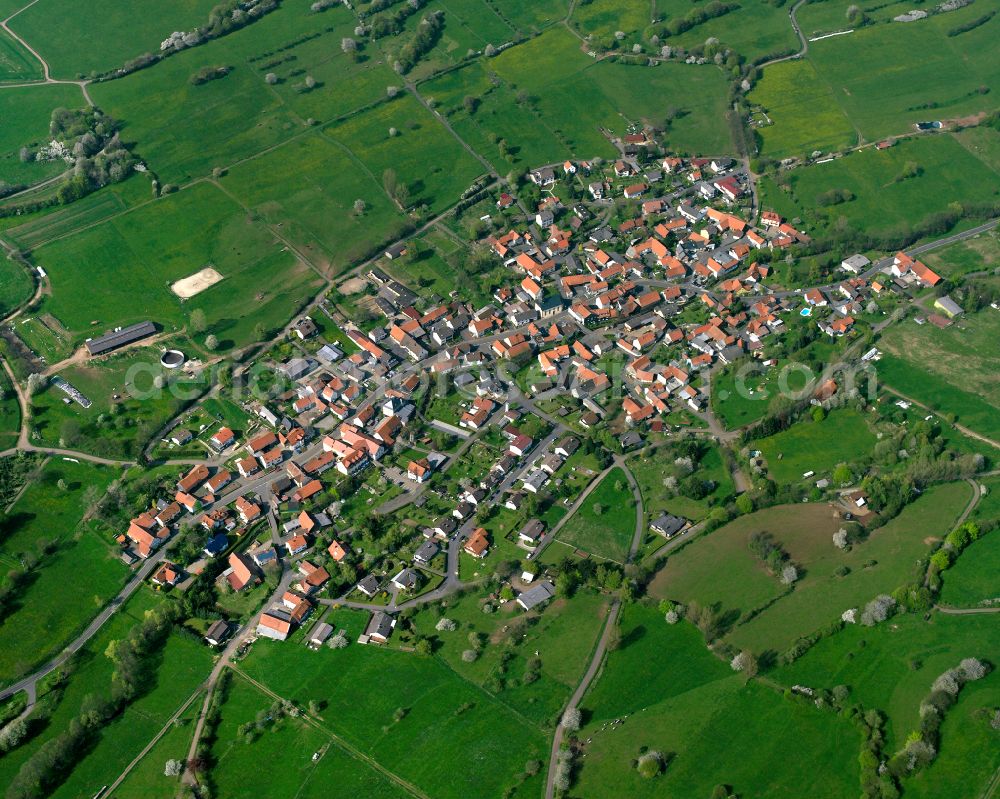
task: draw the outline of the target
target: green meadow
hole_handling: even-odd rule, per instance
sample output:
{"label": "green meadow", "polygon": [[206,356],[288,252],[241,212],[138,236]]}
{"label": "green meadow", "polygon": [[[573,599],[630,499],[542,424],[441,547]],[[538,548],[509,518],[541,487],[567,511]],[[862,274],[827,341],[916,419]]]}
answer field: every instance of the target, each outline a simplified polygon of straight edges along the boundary
{"label": "green meadow", "polygon": [[[574,795],[685,798],[710,796],[715,785],[724,784],[740,796],[800,797],[803,784],[822,785],[825,796],[846,796],[857,790],[857,734],[848,722],[831,712],[784,699],[780,693],[757,682],[746,682],[706,648],[698,632],[689,624],[668,625],[654,609],[632,604],[624,610],[620,624],[622,645],[608,656],[601,673],[581,703],[587,723],[578,735],[582,743]],[[651,780],[640,776],[633,763],[646,749],[663,752],[668,759],[664,772]],[[809,757],[788,757],[792,751],[809,751]]]}
{"label": "green meadow", "polygon": [[49,125],[52,111],[58,107],[76,108],[83,104],[83,98],[78,87],[58,84],[8,88],[0,90],[0,119],[4,120],[0,128],[0,181],[12,184],[30,184],[58,174],[69,167],[62,161],[40,162],[36,161],[22,162],[20,158],[21,147],[36,146],[49,142]]}
{"label": "green meadow", "polygon": [[839,463],[853,461],[869,452],[877,440],[863,416],[853,409],[842,409],[831,412],[823,421],[803,420],[796,423],[786,430],[755,442],[755,447],[759,448],[767,462],[769,474],[777,483],[790,483],[802,481],[804,473],[811,471],[817,475],[808,482],[827,474]]}
{"label": "green meadow", "polygon": [[[126,572],[109,542],[81,522],[87,509],[84,500],[92,486],[98,498],[114,476],[112,469],[54,458],[48,461],[4,517],[0,534],[0,559],[5,576],[8,570],[22,567],[28,558],[38,562],[29,569],[15,600],[5,609],[5,620],[0,629],[0,682],[10,683],[59,651],[100,609],[123,585]],[[67,602],[66,586],[76,586],[76,602]]]}
{"label": "green meadow", "polygon": [[878,363],[878,374],[880,382],[942,413],[954,413],[959,423],[983,435],[1000,441],[1000,427],[997,410],[1000,406],[1000,388],[996,380],[998,357],[994,343],[1000,333],[1000,316],[990,307],[964,318],[944,330],[931,325],[919,326],[908,320],[888,328],[878,341],[885,354]]}
{"label": "green meadow", "polygon": [[0,82],[7,82],[41,80],[43,76],[41,65],[25,48],[5,31],[0,31]]}
{"label": "green meadow", "polygon": [[[248,343],[258,322],[270,330],[281,326],[294,308],[311,296],[318,276],[283,248],[266,222],[246,212],[214,185],[203,183],[135,209],[36,249],[35,260],[47,270],[54,291],[42,306],[77,336],[78,341],[117,326],[150,319],[167,331],[181,330],[195,308],[204,312],[209,332],[216,334],[222,348]],[[210,265],[223,275],[223,280],[184,302],[168,288],[172,282],[195,273]],[[253,306],[254,316],[246,313]]]}
{"label": "green meadow", "polygon": [[[828,162],[798,168],[781,176],[784,189],[766,181],[761,185],[763,206],[794,211],[789,216],[798,216],[813,224],[830,225],[842,222],[854,230],[876,234],[904,233],[934,213],[947,210],[951,202],[978,203],[995,201],[995,182],[983,178],[986,166],[949,134],[924,136],[903,140],[887,150],[865,149]],[[846,190],[854,197],[846,202],[824,206],[820,200],[831,190]],[[907,168],[916,165],[915,174],[907,177]]]}
{"label": "green meadow", "polygon": [[[239,726],[255,720],[260,712],[268,712],[274,700],[240,677],[233,677],[221,710],[222,716],[212,751],[213,763],[209,779],[221,795],[234,798],[265,795],[350,799],[361,795],[378,799],[398,799],[412,795],[407,790],[365,762],[341,748],[321,726],[303,720],[286,717],[255,734],[251,743],[238,733]],[[281,762],[282,768],[260,770],[260,763]],[[170,788],[168,781],[161,776],[159,781]]]}
{"label": "green meadow", "polygon": [[[351,643],[345,650],[322,649],[313,653],[308,648],[259,640],[241,668],[279,695],[306,704],[310,699],[325,703],[321,715],[322,726],[419,789],[440,799],[460,799],[471,794],[498,796],[510,787],[516,797],[535,796],[541,787],[541,777],[522,779],[526,761],[546,758],[549,737],[525,717],[465,679],[436,657],[354,643],[364,621],[364,614],[351,614],[350,620],[336,620],[339,626],[346,626]],[[463,769],[453,768],[458,760],[474,765]]]}
{"label": "green meadow", "polygon": [[[793,664],[776,669],[770,675],[785,685],[801,684],[817,689],[843,684],[851,688],[853,701],[882,710],[887,716],[891,745],[901,746],[907,735],[919,726],[919,705],[927,696],[936,677],[969,656],[992,662],[999,656],[994,620],[987,616],[954,616],[933,611],[926,620],[919,614],[903,614],[877,626],[847,625],[841,631],[822,640]],[[967,764],[979,777],[982,785],[992,771],[985,763],[972,767],[973,757]],[[974,683],[966,688],[991,685],[994,696],[998,682],[995,672],[981,683]],[[946,729],[942,735],[941,752],[946,753],[950,743]],[[965,694],[963,689],[958,705],[949,712],[960,713]],[[969,785],[976,784],[970,772]]]}
{"label": "green meadow", "polygon": [[[801,156],[812,150],[839,149],[859,141],[875,141],[886,136],[912,134],[914,122],[958,118],[983,110],[985,95],[1000,88],[1000,68],[989,47],[1000,29],[997,17],[967,32],[949,37],[948,32],[981,16],[983,12],[971,6],[906,25],[885,20],[909,8],[892,4],[871,9],[880,21],[852,33],[811,42],[807,58],[768,66],[749,99],[764,108],[774,125],[760,129],[763,153],[774,157]],[[826,2],[800,12],[802,28],[847,28],[844,3]]]}
{"label": "green meadow", "polygon": [[[964,482],[935,486],[904,509],[901,514],[846,552],[836,549],[830,537],[843,524],[831,506],[824,503],[777,506],[744,516],[707,535],[701,536],[671,555],[650,586],[652,597],[717,607],[727,642],[759,653],[767,650],[782,651],[800,636],[807,635],[836,620],[849,607],[859,607],[879,593],[890,592],[913,577],[914,565],[929,550],[924,538],[946,535],[968,501],[970,490]],[[789,589],[757,561],[747,546],[751,533],[768,532],[799,569],[800,579]],[[719,573],[728,575],[726,580],[718,580]]]}
{"label": "green meadow", "polygon": [[619,469],[613,469],[584,501],[574,515],[559,532],[558,540],[570,546],[602,558],[624,563],[635,531],[635,500],[624,472]]}
{"label": "green meadow", "polygon": [[997,579],[1000,567],[1000,537],[994,530],[971,544],[942,576],[943,584],[941,595],[942,604],[949,606],[964,607],[975,607],[989,601],[995,603],[1000,597],[1000,584]]}
{"label": "green meadow", "polygon": [[[307,131],[312,124],[332,121],[386,97],[386,87],[400,82],[375,51],[363,53],[357,63],[340,51],[341,37],[351,35],[356,21],[347,9],[337,8],[313,15],[306,2],[288,2],[245,29],[170,57],[149,69],[92,87],[92,95],[104,111],[125,122],[124,140],[136,143],[138,154],[148,160],[163,182],[182,183],[211,172],[214,167],[230,167]],[[195,86],[189,82],[190,76],[206,65],[228,65],[233,70],[225,77]],[[305,88],[306,76],[316,81],[312,89]],[[273,74],[275,83],[267,83],[266,75]]]}
{"label": "green meadow", "polygon": [[66,0],[47,1],[42,3],[31,4],[10,22],[11,28],[32,44],[48,62],[54,77],[68,79],[112,70],[121,66],[127,61],[142,54],[159,52],[160,43],[174,31],[189,31],[207,22],[209,11],[217,4],[212,0],[162,0],[141,14],[136,14],[134,6],[123,0],[92,0],[85,5]]}

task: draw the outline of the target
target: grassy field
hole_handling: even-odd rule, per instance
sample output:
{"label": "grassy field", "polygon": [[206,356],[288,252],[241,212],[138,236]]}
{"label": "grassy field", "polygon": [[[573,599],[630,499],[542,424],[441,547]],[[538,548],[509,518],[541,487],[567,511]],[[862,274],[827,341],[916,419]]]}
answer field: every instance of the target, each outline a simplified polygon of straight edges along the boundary
{"label": "grassy field", "polygon": [[[928,552],[927,539],[946,535],[970,499],[970,489],[964,482],[933,486],[884,526],[873,531],[865,541],[844,553],[834,547],[828,535],[780,537],[793,561],[804,566],[805,575],[796,585],[795,590],[750,621],[734,629],[727,637],[734,645],[760,651],[768,649],[779,651],[790,644],[799,636],[806,635],[837,619],[845,609],[862,606],[879,593],[889,592],[919,576],[915,571],[917,561]],[[849,571],[843,575],[841,567]]]}
{"label": "grassy field", "polygon": [[748,97],[752,102],[762,107],[773,124],[759,129],[762,153],[779,157],[807,155],[814,150],[835,150],[857,143],[858,134],[836,102],[831,87],[819,77],[814,66],[808,61],[794,60],[773,65],[765,69],[762,77]]}
{"label": "grassy field", "polygon": [[[842,217],[850,228],[880,234],[908,231],[913,224],[947,208],[953,202],[985,202],[994,199],[994,181],[984,179],[985,165],[950,135],[944,134],[907,139],[886,150],[866,149],[829,162],[798,168],[784,176],[788,194],[779,189],[776,196],[772,186],[763,185],[762,206],[794,210],[794,215],[825,225],[835,224]],[[855,196],[851,201],[823,207],[819,201],[830,190],[846,190]],[[919,173],[913,177],[901,179],[907,164],[916,164]]]}
{"label": "grassy field", "polygon": [[[935,678],[947,669],[956,666],[961,659],[972,656],[993,662],[999,654],[994,621],[988,616],[951,616],[935,611],[926,622],[919,614],[906,614],[872,628],[852,624],[820,642],[794,664],[774,670],[771,675],[785,685],[801,684],[815,688],[830,688],[841,683],[852,689],[852,700],[885,711],[893,745],[899,746],[911,730],[916,729],[919,721],[919,704],[926,697]],[[981,786],[995,767],[981,763],[973,767]],[[995,671],[987,680],[967,687],[991,685],[994,697],[998,683]],[[941,755],[950,747],[947,728],[942,735]],[[970,772],[967,786],[974,787],[978,782]],[[959,705],[950,712],[962,713],[963,692]],[[970,791],[944,795],[977,796]],[[966,763],[970,769],[975,757]]]}
{"label": "grassy field", "polygon": [[49,3],[32,4],[10,22],[10,27],[33,45],[49,63],[54,77],[67,79],[110,70],[121,66],[128,60],[147,52],[158,52],[160,43],[174,31],[188,31],[208,21],[208,13],[215,5],[214,0],[165,0],[156,4],[155,10],[141,15],[134,14],[131,6],[121,0],[94,0],[84,8],[69,0],[57,0]]}
{"label": "grassy field", "polygon": [[78,87],[65,85],[40,85],[31,87],[8,88],[0,91],[0,116],[4,121],[0,128],[0,181],[12,184],[30,184],[55,175],[68,168],[63,161],[45,162],[21,162],[20,149],[24,146],[39,145],[48,141],[49,124],[52,110],[58,107],[76,108],[82,105],[83,99]]}
{"label": "grassy field", "polygon": [[[312,14],[305,1],[287,2],[252,25],[233,34],[172,56],[153,68],[92,87],[95,101],[108,113],[126,122],[126,140],[138,143],[137,150],[152,163],[163,182],[182,183],[207,174],[215,167],[230,167],[306,131],[315,122],[329,122],[386,97],[386,87],[400,82],[375,49],[355,62],[341,52],[340,39],[352,35],[357,20],[347,8],[332,8],[321,14]],[[224,64],[234,67],[225,78],[194,86],[188,78],[205,65]],[[314,78],[315,88],[305,89],[306,76]],[[264,76],[274,73],[276,84],[267,83]]]}
{"label": "grassy field", "polygon": [[[548,738],[523,716],[461,677],[438,658],[353,643],[365,620],[363,613],[334,619],[338,626],[346,626],[352,643],[344,650],[323,649],[314,653],[301,646],[291,646],[260,640],[241,667],[280,695],[304,703],[313,699],[327,703],[322,714],[322,725],[421,790],[440,799],[456,799],[474,794],[496,796],[516,786],[515,796],[536,796],[542,785],[539,777],[521,781],[526,761],[545,758]],[[457,770],[452,766],[459,757],[471,767]],[[404,710],[402,720],[393,719],[398,709]]]}
{"label": "grassy field", "polygon": [[88,409],[74,402],[68,404],[63,401],[66,394],[51,384],[32,397],[32,427],[43,441],[52,445],[75,448],[105,457],[134,458],[140,453],[144,443],[205,386],[203,382],[174,379],[162,389],[156,389],[153,382],[158,375],[170,377],[159,364],[160,349],[144,347],[125,351],[97,362],[72,366],[61,371],[60,375],[93,402]]}
{"label": "grassy field", "polygon": [[943,575],[943,585],[941,593],[942,604],[950,606],[967,607],[974,607],[987,600],[1000,600],[1000,586],[997,581],[997,575],[1000,568],[1000,536],[993,531],[969,546]]}
{"label": "grassy field", "polygon": [[517,29],[526,33],[540,30],[552,25],[565,17],[569,10],[568,0],[489,0],[488,5],[497,11]]}
{"label": "grassy field", "polygon": [[0,449],[6,449],[15,445],[19,436],[21,417],[20,406],[6,372],[0,369],[0,415]]}
{"label": "grassy field", "polygon": [[43,77],[41,65],[26,49],[4,31],[0,31],[0,82],[9,82],[35,80],[39,80]]}
{"label": "grassy field", "polygon": [[[99,742],[77,763],[68,779],[50,795],[56,799],[68,799],[87,795],[97,787],[111,783],[165,725],[173,714],[199,687],[212,666],[212,652],[199,641],[173,634],[150,664],[156,671],[148,687],[148,692],[127,708],[124,714],[102,728]],[[170,782],[163,774],[163,760],[157,763],[161,782],[167,786]],[[171,752],[170,756],[182,759],[187,750],[185,746]],[[190,736],[192,727],[182,728]]]}
{"label": "grassy field", "polygon": [[33,288],[32,280],[25,269],[19,265],[8,261],[0,267],[0,316],[6,315],[27,300],[31,296]]}
{"label": "grassy field", "polygon": [[[382,189],[380,174],[377,179],[344,148],[319,131],[289,142],[261,157],[237,166],[222,181],[223,187],[236,195],[266,222],[280,227],[283,236],[294,242],[303,254],[320,267],[333,273],[369,253],[381,243],[399,238],[405,219]],[[354,213],[353,204],[360,199],[366,204],[363,214]]]}
{"label": "grassy field", "polygon": [[[945,535],[969,499],[969,487],[962,482],[933,487],[904,510],[902,514],[845,553],[835,548],[830,537],[842,524],[829,504],[780,505],[744,516],[686,546],[672,556],[650,586],[651,596],[718,606],[730,643],[759,652],[770,649],[780,651],[796,638],[835,620],[846,608],[860,606],[880,592],[890,591],[910,578],[916,560],[929,550],[925,537]],[[799,568],[800,578],[791,592],[759,564],[747,548],[750,534],[760,531],[769,533]],[[718,580],[718,574],[727,574],[727,580]]]}
{"label": "grassy field", "polygon": [[696,466],[696,474],[702,480],[715,482],[716,487],[707,497],[697,500],[681,495],[669,496],[662,481],[672,471],[674,456],[668,447],[657,449],[649,456],[637,455],[630,459],[630,465],[642,492],[644,511],[651,520],[664,511],[695,521],[704,519],[715,504],[731,496],[734,491],[734,485],[718,448],[710,447]]}
{"label": "grassy field", "polygon": [[29,250],[55,239],[62,238],[81,228],[91,226],[142,202],[150,202],[150,184],[145,177],[134,176],[120,183],[107,186],[67,206],[55,206],[33,213],[0,218],[0,230],[4,230],[4,237],[23,248]]}
{"label": "grassy field", "polygon": [[[0,631],[0,681],[8,683],[59,650],[122,585],[126,572],[106,540],[80,523],[86,509],[82,499],[88,487],[95,486],[99,495],[112,479],[114,473],[108,468],[53,459],[47,462],[37,479],[32,481],[4,519],[0,539],[0,559],[5,571],[20,566],[24,555],[38,555],[41,541],[53,542],[50,554],[41,555],[38,565],[31,571],[17,598],[7,610]],[[71,587],[76,601],[68,601],[67,587]],[[65,481],[66,489],[58,487],[59,480]]]}
{"label": "grassy field", "polygon": [[914,122],[929,119],[949,119],[963,116],[993,106],[980,92],[981,87],[994,91],[1000,88],[1000,64],[989,55],[988,48],[1000,29],[1000,19],[995,18],[974,30],[952,37],[945,35],[948,31],[983,14],[983,9],[965,7],[954,12],[932,16],[915,24],[888,23],[862,28],[847,36],[835,37],[811,43],[808,56],[821,78],[832,87],[835,101],[866,138],[872,141],[887,135],[910,132]]}
{"label": "grassy field", "polygon": [[970,273],[994,270],[1000,263],[1000,240],[995,230],[926,254],[921,259],[940,275],[954,282]]}
{"label": "grassy field", "polygon": [[[779,157],[801,155],[813,149],[834,149],[855,142],[857,135],[868,141],[911,132],[917,121],[960,118],[991,106],[983,95],[1000,87],[1000,68],[987,52],[1000,27],[996,18],[974,29],[951,38],[947,32],[982,15],[982,10],[967,7],[951,13],[934,15],[915,24],[881,23],[857,29],[852,34],[811,42],[807,59],[769,66],[749,99],[765,108],[775,125],[762,129],[763,153]],[[838,2],[817,4],[816,9],[803,12],[802,28],[846,28],[845,5]],[[908,8],[892,5],[876,8],[876,18],[885,19]]]}
{"label": "grassy field", "polygon": [[[84,335],[94,335],[115,326],[150,319],[168,331],[181,329],[195,308],[205,312],[208,333],[216,334],[221,350],[249,342],[258,323],[269,329],[279,328],[319,285],[316,274],[283,249],[267,225],[248,215],[213,184],[200,184],[36,249],[35,258],[49,273],[53,291],[43,306],[82,341]],[[213,266],[225,279],[185,302],[170,291],[169,284],[209,265]],[[95,284],[95,270],[115,278]],[[252,305],[255,314],[245,312]]]}
{"label": "grassy field", "polygon": [[777,483],[788,483],[802,481],[804,472],[813,471],[816,475],[811,481],[829,473],[839,463],[853,461],[870,450],[877,440],[863,416],[852,408],[832,411],[821,423],[810,419],[797,422],[788,429],[767,438],[756,441],[753,446],[760,449],[767,462],[769,474]]}
{"label": "grassy field", "polygon": [[[761,60],[772,54],[791,52],[798,49],[799,44],[788,20],[787,5],[780,6],[766,2],[737,3],[735,8],[725,15],[708,20],[677,36],[667,36],[663,43],[688,48],[703,45],[709,37],[713,37],[751,61]],[[656,0],[656,11],[658,16],[667,20],[684,15],[693,8],[684,0]]]}
{"label": "grassy field", "polygon": [[564,543],[594,555],[619,562],[624,562],[635,530],[635,501],[624,471],[614,468],[592,492],[558,534],[558,539]]}
{"label": "grassy field", "polygon": [[61,686],[55,685],[53,679],[43,680],[38,687],[38,703],[48,716],[48,720],[29,741],[0,758],[0,784],[10,785],[22,764],[43,745],[66,730],[72,719],[78,717],[85,696],[102,694],[109,689],[114,665],[104,654],[109,642],[123,639],[134,626],[142,621],[144,613],[157,605],[159,600],[151,591],[142,590],[138,592],[115,614],[108,621],[74,659],[70,678]]}
{"label": "grassy field", "polygon": [[[482,597],[475,592],[448,601],[443,609],[427,608],[416,615],[414,622],[418,633],[437,639],[435,655],[466,680],[477,685],[536,724],[550,728],[581,678],[607,612],[607,598],[582,590],[570,599],[559,598],[547,605],[536,620],[531,622],[516,603],[509,602],[494,613],[484,614],[480,608]],[[484,644],[479,657],[470,664],[462,660],[461,653],[469,648],[468,636],[478,632]],[[454,632],[436,631],[435,626],[442,614],[459,625]],[[533,657],[540,659],[537,680],[530,681],[523,678]]]}
{"label": "grassy field", "polygon": [[201,704],[196,701],[178,719],[179,723],[173,725],[133,769],[118,788],[107,796],[117,799],[173,799],[178,789],[180,778],[169,778],[164,775],[164,765],[168,759],[182,759],[186,756],[193,731],[193,726],[201,709]]}
{"label": "grassy field", "polygon": [[[823,785],[823,796],[846,796],[857,790],[857,736],[849,724],[832,713],[782,699],[779,694],[756,683],[747,683],[707,650],[696,631],[687,624],[667,625],[661,615],[648,607],[627,606],[621,622],[623,646],[609,655],[601,675],[582,702],[588,722],[579,735],[585,742],[574,796],[708,797],[716,784],[725,784],[741,796],[800,797],[802,784]],[[664,774],[652,780],[641,778],[631,763],[646,747],[666,753],[670,759]],[[787,757],[788,750],[809,751],[809,758]],[[615,719],[626,719],[621,725],[608,724]]]}
{"label": "grassy field", "polygon": [[[463,150],[458,142],[442,130],[431,114],[424,109],[411,96],[404,96],[327,129],[325,133],[348,149],[381,184],[385,170],[394,170],[400,186],[407,185],[411,205],[426,205],[431,212],[438,212],[457,201],[459,196],[484,170],[481,164]],[[395,128],[399,134],[390,136],[390,128]]]}
{"label": "grassy field", "polygon": [[943,330],[931,325],[919,326],[908,320],[888,328],[879,340],[879,345],[885,354],[878,364],[879,381],[943,413],[955,413],[959,423],[981,434],[1000,441],[1000,383],[997,379],[1000,358],[993,343],[1000,334],[1000,314],[989,307],[979,312],[960,319],[955,325]]}
{"label": "grassy field", "polygon": [[994,744],[996,734],[986,721],[995,708],[995,698],[1000,687],[1000,676],[995,669],[985,679],[966,685],[963,689],[958,704],[950,710],[941,727],[941,753],[931,766],[906,782],[906,795],[918,799],[935,799],[942,796],[961,796],[978,797],[986,790],[1000,765],[1000,757]]}
{"label": "grassy field", "polygon": [[[309,797],[339,797],[346,799],[363,795],[386,799],[410,796],[409,792],[365,762],[353,756],[339,746],[324,729],[301,720],[285,718],[259,733],[250,744],[237,731],[241,724],[253,722],[259,711],[267,711],[274,700],[243,679],[236,676],[229,687],[212,755],[215,763],[211,771],[211,781],[220,795],[228,797],[254,797],[262,795]],[[282,768],[260,770],[259,763],[282,762]],[[315,762],[312,755],[320,751],[323,755]],[[252,780],[246,779],[249,773],[255,774]],[[159,782],[168,782],[161,776]]]}

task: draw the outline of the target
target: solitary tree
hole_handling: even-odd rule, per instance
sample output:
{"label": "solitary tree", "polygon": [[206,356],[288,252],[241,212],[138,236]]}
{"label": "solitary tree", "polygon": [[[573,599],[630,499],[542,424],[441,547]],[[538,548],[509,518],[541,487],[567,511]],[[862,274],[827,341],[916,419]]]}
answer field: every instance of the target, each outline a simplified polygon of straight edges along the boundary
{"label": "solitary tree", "polygon": [[200,308],[195,310],[191,313],[190,322],[192,328],[197,334],[205,331],[207,327],[207,322],[205,312]]}
{"label": "solitary tree", "polygon": [[359,198],[354,201],[353,206],[353,210],[355,215],[361,215],[365,212],[366,208],[366,204],[364,200]]}
{"label": "solitary tree", "polygon": [[217,337],[213,334],[209,334],[205,340],[205,345],[208,350],[213,351],[218,348],[219,344]]}
{"label": "solitary tree", "polygon": [[168,777],[176,777],[181,775],[185,766],[182,761],[175,759],[170,759],[166,761],[164,769],[164,775]]}

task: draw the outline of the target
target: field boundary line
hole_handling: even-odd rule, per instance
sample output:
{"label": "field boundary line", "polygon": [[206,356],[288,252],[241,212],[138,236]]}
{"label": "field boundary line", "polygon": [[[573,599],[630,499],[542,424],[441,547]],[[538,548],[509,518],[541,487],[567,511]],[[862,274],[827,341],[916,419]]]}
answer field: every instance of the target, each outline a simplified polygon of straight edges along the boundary
{"label": "field boundary line", "polygon": [[[329,737],[331,741],[349,755],[365,763],[401,787],[409,793],[421,799],[432,799],[416,786],[386,768],[376,760],[355,747],[330,730],[306,712],[298,717]],[[265,695],[278,700],[285,700],[281,696],[249,675],[234,664],[226,664],[232,671]]]}

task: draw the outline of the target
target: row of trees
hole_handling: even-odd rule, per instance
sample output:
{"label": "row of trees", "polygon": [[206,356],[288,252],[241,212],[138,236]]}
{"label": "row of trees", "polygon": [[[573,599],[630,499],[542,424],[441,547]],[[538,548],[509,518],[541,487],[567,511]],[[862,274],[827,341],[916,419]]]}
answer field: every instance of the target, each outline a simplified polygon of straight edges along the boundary
{"label": "row of trees", "polygon": [[133,627],[126,638],[109,644],[105,654],[115,665],[109,692],[105,695],[89,694],[82,701],[79,713],[59,735],[43,743],[22,766],[6,790],[6,799],[40,799],[59,785],[106,723],[123,712],[126,706],[137,697],[149,682],[149,673],[152,653],[164,643],[178,614],[176,606],[168,603],[148,613],[142,622]]}

